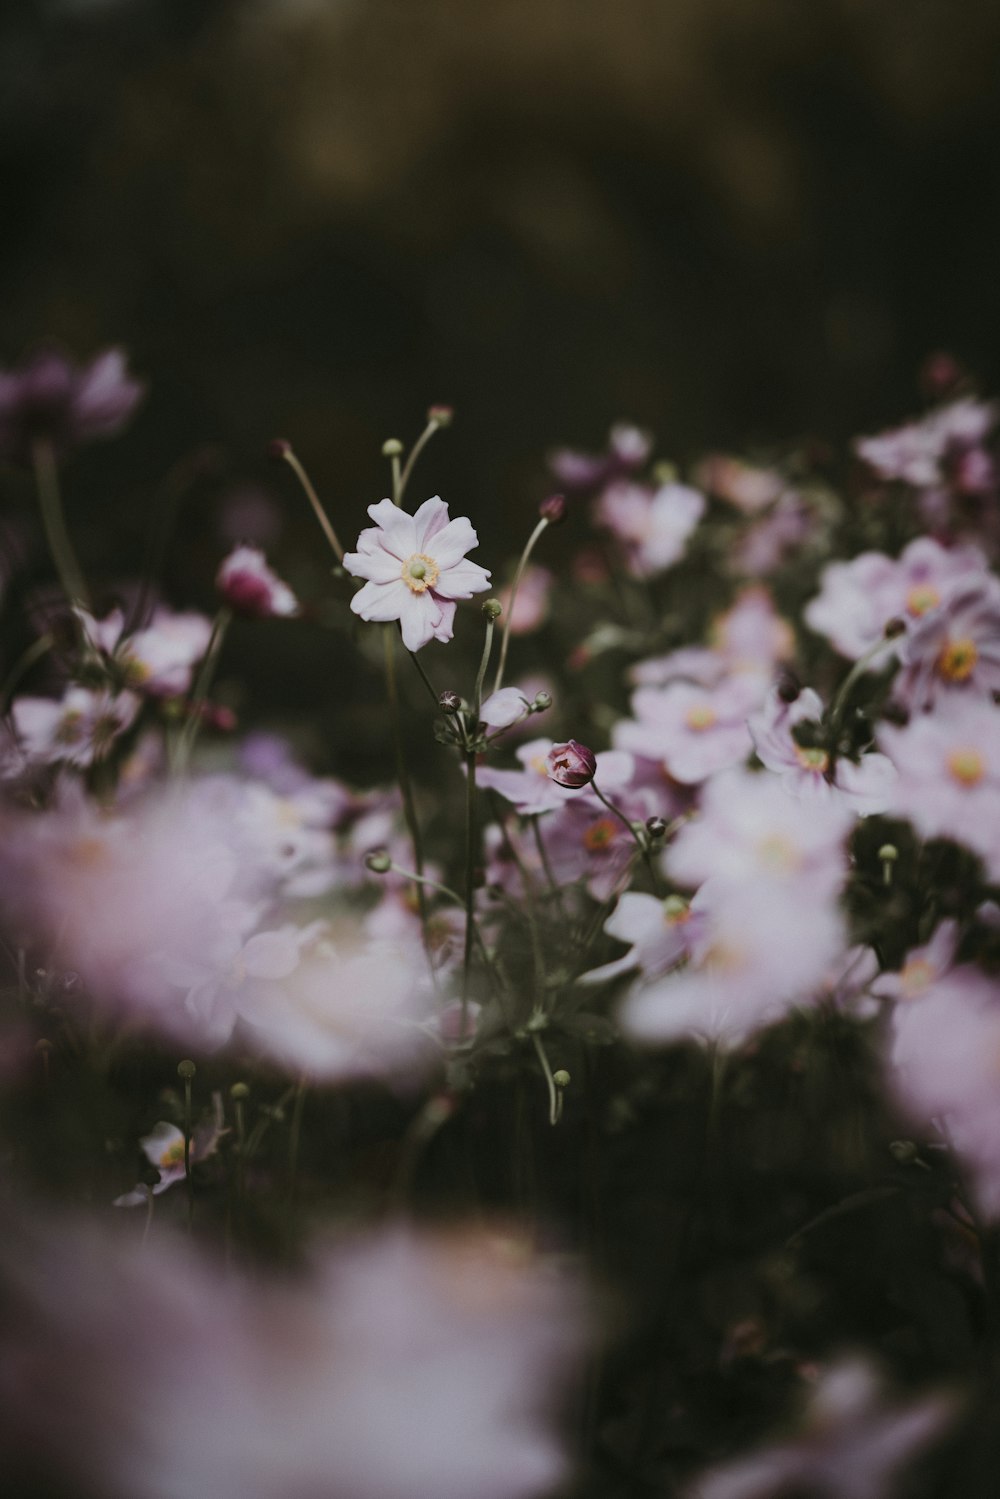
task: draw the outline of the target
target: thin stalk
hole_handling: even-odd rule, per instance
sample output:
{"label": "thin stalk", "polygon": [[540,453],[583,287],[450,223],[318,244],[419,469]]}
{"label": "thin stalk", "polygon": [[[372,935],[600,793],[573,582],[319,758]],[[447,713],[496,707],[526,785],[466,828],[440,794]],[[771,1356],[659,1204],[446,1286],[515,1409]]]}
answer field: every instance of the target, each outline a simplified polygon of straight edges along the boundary
{"label": "thin stalk", "polygon": [[532,1040],[544,1074],[549,1096],[549,1122],[553,1126],[558,1124],[562,1111],[562,1093],[556,1086],[549,1061],[539,1035],[537,1031],[532,1031]]}
{"label": "thin stalk", "polygon": [[295,474],[310,504],[327,540],[339,563],[343,562],[344,550],[326,511],[303,465],[290,446],[284,446],[281,455]]}
{"label": "thin stalk", "polygon": [[63,589],[71,605],[79,605],[89,610],[89,597],[83,574],[66,526],[58,478],[58,468],[52,445],[40,440],[33,446],[33,462],[41,516],[50,552]]}
{"label": "thin stalk", "polygon": [[654,894],[661,894],[660,881],[652,859],[648,842],[642,835],[638,833],[629,820],[613,802],[597,786],[596,781],[591,781],[591,787],[598,798],[618,819],[626,828],[643,858],[648,870],[652,881]]}
{"label": "thin stalk", "polygon": [[494,618],[487,613],[485,635],[483,651],[475,683],[473,702],[472,731],[473,735],[478,734],[483,686],[492,646],[495,626]]}
{"label": "thin stalk", "polygon": [[474,900],[477,842],[477,824],[476,751],[466,752],[466,823],[465,878],[465,923],[461,1004],[461,1035],[467,1034],[470,979],[474,925]]}
{"label": "thin stalk", "polygon": [[217,666],[225,636],[233,617],[232,611],[224,605],[216,614],[209,642],[188,707],[188,720],[183,728],[175,751],[173,767],[175,774],[182,773],[186,768],[200,728],[201,715]]}
{"label": "thin stalk", "polygon": [[[423,847],[410,778],[405,759],[395,663],[395,632],[391,624],[385,624],[383,630],[386,683],[396,760],[397,775],[403,800],[404,814],[413,847],[416,872],[422,878],[424,866]],[[425,950],[430,961],[427,900],[423,885],[417,883],[418,906]]]}
{"label": "thin stalk", "polygon": [[833,746],[835,750],[841,720],[850,691],[859,678],[866,672],[873,662],[886,648],[892,644],[896,637],[883,637],[856,662],[841,685],[830,711],[831,738],[834,742]]}
{"label": "thin stalk", "polygon": [[398,471],[398,458],[394,462],[394,498],[396,504],[401,504],[407,486],[419,456],[433,435],[440,428],[440,423],[432,417],[423,432],[411,450],[401,474]]}
{"label": "thin stalk", "polygon": [[419,659],[417,653],[407,650],[408,654],[419,674],[432,700],[436,710],[440,711],[439,696],[430,679],[428,674]]}
{"label": "thin stalk", "polygon": [[505,668],[515,601],[520,582],[532,552],[539,538],[550,523],[546,517],[542,517],[537,523],[524,548],[517,566],[511,586],[506,618],[503,631],[497,669],[494,679],[493,692],[497,692],[501,685]]}
{"label": "thin stalk", "polygon": [[306,1081],[303,1076],[298,1083],[294,1097],[292,1117],[289,1140],[289,1204],[294,1201],[297,1183],[299,1153],[306,1087]]}
{"label": "thin stalk", "polygon": [[9,705],[9,701],[14,689],[23,677],[54,645],[54,638],[51,633],[46,633],[25,650],[11,668],[0,689],[0,714],[6,714]]}

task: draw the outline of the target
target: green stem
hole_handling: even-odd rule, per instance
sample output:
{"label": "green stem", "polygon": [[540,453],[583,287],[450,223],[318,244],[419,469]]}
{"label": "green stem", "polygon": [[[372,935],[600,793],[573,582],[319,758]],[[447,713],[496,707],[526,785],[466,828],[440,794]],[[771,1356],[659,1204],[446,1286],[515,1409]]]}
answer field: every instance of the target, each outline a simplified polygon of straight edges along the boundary
{"label": "green stem", "polygon": [[461,1004],[461,1035],[467,1034],[471,962],[474,930],[474,900],[477,842],[477,819],[476,754],[474,750],[466,753],[466,814],[465,909],[466,922],[464,936],[463,969]]}
{"label": "green stem", "polygon": [[[422,877],[424,866],[422,839],[417,818],[412,786],[404,754],[398,688],[395,665],[395,632],[392,624],[386,623],[383,628],[386,683],[396,761],[397,775],[403,800],[404,815],[412,843],[417,874]],[[417,889],[418,906],[425,950],[430,961],[427,900],[423,885],[418,882]]]}
{"label": "green stem", "polygon": [[343,562],[344,550],[338,538],[334,528],[304,467],[294,451],[289,447],[285,447],[281,455],[295,474],[338,561]]}
{"label": "green stem", "polygon": [[432,700],[436,710],[440,711],[439,696],[430,679],[428,674],[420,661],[416,652],[406,650],[419,674]]}
{"label": "green stem", "polygon": [[33,461],[41,515],[50,552],[63,589],[71,605],[79,605],[89,610],[89,596],[81,569],[66,526],[59,485],[57,463],[53,449],[48,442],[40,441],[33,446]]}
{"label": "green stem", "polygon": [[493,685],[494,694],[500,689],[505,668],[515,601],[520,582],[532,552],[539,538],[550,523],[547,518],[541,517],[530,536],[520,557],[511,586],[506,618],[503,631],[497,669]]}
{"label": "green stem", "polygon": [[591,781],[591,787],[598,798],[618,819],[628,831],[645,862],[651,878],[654,893],[658,895],[662,893],[659,878],[652,859],[648,841],[635,829],[630,821],[621,811],[597,786],[596,781]]}
{"label": "green stem", "polygon": [[306,1079],[301,1078],[295,1092],[289,1142],[289,1204],[294,1201],[297,1182],[299,1151],[306,1089]]}
{"label": "green stem", "polygon": [[558,1124],[562,1110],[562,1094],[555,1084],[550,1064],[543,1045],[537,1031],[531,1031],[532,1040],[544,1074],[549,1096],[549,1123],[554,1126]]}
{"label": "green stem", "polygon": [[410,452],[401,475],[398,471],[398,458],[394,465],[394,498],[396,504],[401,504],[407,486],[417,461],[424,448],[434,434],[439,428],[439,423],[432,418]]}
{"label": "green stem", "polygon": [[188,718],[182,729],[175,751],[173,769],[175,774],[182,774],[187,766],[200,729],[202,710],[206,701],[218,662],[226,633],[233,617],[231,610],[223,605],[215,617],[209,642],[187,709]]}
{"label": "green stem", "polygon": [[895,636],[881,639],[873,646],[855,663],[842,684],[831,708],[829,717],[830,727],[830,737],[835,751],[841,721],[850,691],[859,678],[864,675],[874,660],[889,646],[893,644]]}
{"label": "green stem", "polygon": [[471,730],[474,737],[478,735],[483,686],[492,646],[495,624],[494,619],[487,614],[484,647],[476,679],[473,698],[473,706]]}

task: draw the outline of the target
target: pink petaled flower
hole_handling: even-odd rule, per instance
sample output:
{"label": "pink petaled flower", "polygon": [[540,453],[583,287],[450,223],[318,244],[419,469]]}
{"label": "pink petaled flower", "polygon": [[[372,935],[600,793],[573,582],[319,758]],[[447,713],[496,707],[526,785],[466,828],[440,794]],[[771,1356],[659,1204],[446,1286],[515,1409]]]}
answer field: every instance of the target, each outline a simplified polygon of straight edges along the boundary
{"label": "pink petaled flower", "polygon": [[480,722],[491,728],[498,730],[510,728],[524,718],[530,711],[530,705],[519,688],[511,687],[502,689],[490,695],[482,704],[480,711]]}
{"label": "pink petaled flower", "polygon": [[81,687],[69,687],[60,701],[26,697],[17,699],[12,706],[11,715],[18,740],[29,760],[41,764],[66,763],[82,769],[108,756],[119,736],[134,722],[140,707],[140,699],[131,692],[112,693],[107,689],[92,690]]}
{"label": "pink petaled flower", "polygon": [[225,558],[217,574],[216,585],[224,603],[237,614],[249,618],[291,617],[299,612],[298,602],[288,586],[270,569],[261,550],[251,546],[239,545]]}
{"label": "pink petaled flower", "polygon": [[834,1365],[825,1371],[809,1403],[801,1429],[794,1438],[758,1450],[702,1475],[687,1492],[686,1499],[796,1499],[807,1494],[818,1499],[884,1499],[892,1490],[894,1476],[946,1430],[955,1415],[954,1401],[936,1394],[900,1407],[886,1404],[874,1371],[861,1361]]}
{"label": "pink petaled flower", "polygon": [[736,1047],[761,1028],[777,1022],[791,1007],[811,1002],[824,991],[828,972],[844,947],[845,930],[832,892],[814,884],[797,885],[762,878],[736,885],[727,880],[713,880],[699,891],[700,922],[686,967],[651,982],[640,980],[627,995],[621,1016],[625,1030],[640,1041],[659,1045],[685,1039],[713,1040]]}
{"label": "pink petaled flower", "polygon": [[986,574],[954,588],[940,605],[919,618],[899,643],[898,651],[902,667],[893,684],[893,695],[913,711],[930,707],[940,693],[964,690],[984,694],[1000,690],[1000,580]]}
{"label": "pink petaled flower", "polygon": [[[148,1136],[142,1138],[139,1143],[149,1162],[158,1170],[158,1181],[151,1189],[153,1195],[160,1195],[178,1182],[185,1180],[185,1135],[178,1127],[166,1121],[159,1121]],[[189,1161],[192,1166],[205,1160],[216,1152],[220,1140],[225,1133],[221,1093],[215,1092],[213,1096],[212,1114],[193,1128],[189,1148]],[[147,1189],[141,1185],[137,1186],[114,1200],[113,1206],[134,1206],[145,1205],[147,1201]]]}
{"label": "pink petaled flower", "polygon": [[908,819],[924,838],[948,838],[963,844],[981,856],[992,878],[1000,878],[1000,709],[981,699],[956,698],[949,701],[948,710],[918,715],[903,729],[883,724],[879,731],[880,744],[900,772],[888,811]]}
{"label": "pink petaled flower", "polygon": [[497,595],[502,605],[507,626],[511,634],[520,635],[532,633],[543,624],[548,613],[549,598],[554,580],[553,574],[542,566],[532,565],[526,568],[519,582],[512,612],[510,608],[511,588],[506,586]]}
{"label": "pink petaled flower", "polygon": [[997,422],[1000,406],[964,397],[932,412],[921,421],[856,442],[855,450],[881,478],[901,481],[915,488],[931,492],[933,501],[939,501],[938,492],[958,480],[959,489],[963,484],[963,476],[975,472],[974,487],[989,488],[996,479],[994,465],[982,446]]}
{"label": "pink petaled flower", "polygon": [[792,658],[795,652],[795,634],[789,622],[777,612],[768,586],[759,584],[743,587],[731,607],[712,619],[709,630],[710,646],[683,646],[664,656],[640,661],[629,671],[630,680],[637,685],[663,687],[676,680],[688,680],[706,687],[717,686],[728,675],[757,676],[757,703],[761,702],[776,666]]}
{"label": "pink petaled flower", "polygon": [[1000,1055],[1000,1018],[996,981],[968,963],[930,974],[933,958],[927,949],[911,953],[898,980],[898,996],[894,1011],[890,1078],[895,1095],[910,1117],[928,1129],[934,1120],[943,1122],[946,1136],[969,1172],[979,1208],[991,1221],[1000,1218],[1000,1091],[997,1059]]}
{"label": "pink petaled flower", "polygon": [[898,972],[886,972],[879,975],[871,985],[871,992],[878,996],[900,1001],[909,1001],[925,995],[952,971],[958,940],[958,925],[953,919],[940,922],[928,943],[907,953],[903,966]]}
{"label": "pink petaled flower", "polygon": [[659,761],[673,780],[694,786],[720,770],[746,760],[753,747],[746,717],[758,706],[767,687],[764,678],[746,673],[725,678],[716,686],[705,688],[683,681],[675,681],[663,689],[641,688],[632,697],[633,720],[619,721],[613,732],[615,746],[650,761]]}
{"label": "pink petaled flower", "polygon": [[652,439],[649,434],[629,424],[619,423],[611,428],[608,451],[600,455],[592,455],[562,448],[550,454],[549,465],[561,483],[568,489],[593,489],[621,474],[633,472],[644,465],[652,449]]}
{"label": "pink petaled flower", "polygon": [[954,592],[988,575],[985,556],[975,547],[945,548],[929,537],[919,537],[907,546],[896,561],[878,552],[865,552],[848,562],[833,562],[823,570],[820,593],[805,607],[804,618],[809,627],[829,639],[837,651],[852,661],[860,658],[883,638],[888,621],[901,618],[909,627],[947,602]]}
{"label": "pink petaled flower", "polygon": [[832,801],[803,803],[787,796],[778,782],[765,774],[733,769],[714,777],[704,788],[700,813],[682,827],[663,858],[672,879],[693,888],[708,880],[723,881],[730,887],[767,883],[773,890],[810,889],[832,892],[840,889],[847,875],[846,839],[854,820],[849,808]]}
{"label": "pink petaled flower", "polygon": [[585,1307],[578,1283],[509,1234],[482,1230],[424,1235],[396,1230],[313,1251],[310,1262],[294,1277],[226,1266],[161,1229],[145,1245],[104,1225],[60,1221],[37,1225],[7,1224],[0,1256],[0,1284],[6,1313],[0,1333],[0,1438],[10,1493],[84,1492],[117,1499],[264,1499],[342,1496],[352,1499],[527,1499],[562,1487],[570,1464],[557,1427],[559,1396],[583,1348]]}
{"label": "pink petaled flower", "polygon": [[670,896],[663,900],[642,892],[626,891],[619,899],[616,909],[603,928],[607,934],[629,945],[629,951],[622,956],[582,975],[578,982],[589,985],[605,982],[637,968],[647,980],[656,979],[682,962],[691,958],[695,950],[703,944],[706,936],[706,919],[703,911],[704,899],[699,892],[690,903],[677,896]]}
{"label": "pink petaled flower", "polygon": [[786,485],[781,474],[775,470],[763,468],[725,454],[715,453],[706,455],[696,466],[695,477],[699,487],[731,504],[747,515],[754,515],[765,509],[778,499]]}
{"label": "pink petaled flower", "polygon": [[211,622],[204,616],[193,611],[178,613],[158,605],[149,624],[131,634],[126,634],[124,614],[117,608],[99,622],[81,613],[81,623],[90,643],[118,667],[130,687],[155,697],[183,696],[191,687],[194,667],[208,648],[212,631]]}
{"label": "pink petaled flower", "polygon": [[[803,799],[842,800],[861,816],[886,811],[896,776],[895,768],[886,756],[875,753],[863,755],[858,763],[841,756],[833,763],[829,752],[822,746],[818,732],[824,709],[818,694],[808,688],[800,692],[792,703],[785,702],[777,689],[772,687],[763,709],[747,721],[757,754],[766,768],[780,775],[782,788],[792,796]],[[803,724],[816,725],[816,741],[811,744],[799,743],[792,730]]]}
{"label": "pink petaled flower", "polygon": [[546,758],[547,775],[560,786],[572,790],[580,789],[590,784],[594,779],[597,767],[597,759],[593,751],[575,740],[553,745]]}
{"label": "pink petaled flower", "polygon": [[128,421],[144,394],[145,386],[127,374],[125,354],[118,348],[106,351],[82,368],[56,349],[39,350],[18,370],[0,373],[0,454],[16,462],[31,463],[36,445],[45,443],[60,457],[85,441],[114,436]]}
{"label": "pink petaled flower", "polygon": [[654,490],[642,485],[622,481],[608,486],[603,492],[595,508],[595,520],[606,528],[622,543],[632,573],[639,578],[651,577],[669,568],[684,556],[687,541],[704,513],[706,503],[703,495],[696,490],[677,483],[668,483]]}
{"label": "pink petaled flower", "polygon": [[478,544],[478,537],[467,517],[449,520],[448,507],[437,495],[424,502],[412,516],[386,499],[368,507],[368,514],[377,524],[360,532],[357,552],[344,554],[345,570],[368,581],[351,600],[351,610],[367,621],[400,621],[404,646],[414,652],[434,639],[444,642],[452,640],[456,601],[488,589],[491,575],[479,565],[466,560],[466,554]]}

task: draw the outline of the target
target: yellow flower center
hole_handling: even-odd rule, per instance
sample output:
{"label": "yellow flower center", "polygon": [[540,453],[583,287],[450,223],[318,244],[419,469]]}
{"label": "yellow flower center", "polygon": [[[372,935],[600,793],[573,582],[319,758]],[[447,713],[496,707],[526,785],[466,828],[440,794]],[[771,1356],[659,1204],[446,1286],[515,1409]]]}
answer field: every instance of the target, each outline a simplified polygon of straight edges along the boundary
{"label": "yellow flower center", "polygon": [[82,724],[83,714],[78,710],[68,710],[59,722],[55,736],[56,742],[67,745],[77,744],[82,735]]}
{"label": "yellow flower center", "polygon": [[712,727],[717,721],[717,715],[711,705],[702,702],[689,708],[685,716],[685,721],[688,727],[696,732],[702,732]]}
{"label": "yellow flower center", "polygon": [[420,594],[433,587],[438,581],[440,570],[434,559],[425,554],[413,554],[402,565],[401,578],[413,593]]}
{"label": "yellow flower center", "polygon": [[934,968],[925,958],[915,958],[906,963],[900,973],[901,998],[912,999],[923,993],[934,978]]}
{"label": "yellow flower center", "polygon": [[756,847],[762,864],[766,867],[780,873],[787,873],[796,869],[800,861],[798,850],[789,840],[779,835],[775,834],[761,840]]}
{"label": "yellow flower center", "polygon": [[824,749],[817,747],[804,747],[795,745],[795,754],[801,766],[807,770],[823,774],[827,770],[829,763],[829,755]]}
{"label": "yellow flower center", "polygon": [[158,1163],[161,1168],[169,1169],[183,1164],[184,1160],[184,1140],[180,1139],[172,1142],[166,1147],[161,1156]]}
{"label": "yellow flower center", "polygon": [[663,921],[666,926],[671,927],[685,923],[690,919],[691,914],[689,904],[681,897],[672,894],[663,901]]}
{"label": "yellow flower center", "polygon": [[920,617],[934,608],[941,602],[940,592],[930,583],[915,584],[908,592],[906,596],[906,609],[913,617]]}
{"label": "yellow flower center", "polygon": [[583,842],[586,849],[591,852],[603,852],[612,841],[616,832],[615,824],[610,817],[602,817],[588,827],[583,836]]}
{"label": "yellow flower center", "polygon": [[953,779],[963,786],[972,787],[979,783],[985,774],[985,764],[981,753],[974,748],[954,749],[947,757],[947,767]]}
{"label": "yellow flower center", "polygon": [[940,674],[950,681],[963,682],[969,678],[975,667],[978,659],[978,651],[974,641],[969,638],[962,638],[947,643],[942,650],[937,663]]}

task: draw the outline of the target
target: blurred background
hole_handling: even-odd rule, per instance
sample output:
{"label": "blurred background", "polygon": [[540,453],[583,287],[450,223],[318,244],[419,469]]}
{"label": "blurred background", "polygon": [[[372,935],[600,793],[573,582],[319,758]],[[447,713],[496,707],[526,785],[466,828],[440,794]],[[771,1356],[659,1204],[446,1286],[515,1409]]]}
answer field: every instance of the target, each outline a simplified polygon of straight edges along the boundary
{"label": "blurred background", "polygon": [[413,440],[431,401],[455,404],[458,421],[429,457],[411,499],[437,491],[476,521],[486,550],[519,545],[548,481],[543,456],[555,443],[599,448],[613,419],[635,420],[657,434],[659,456],[685,461],[707,446],[765,445],[815,433],[834,440],[889,424],[915,409],[920,358],[944,345],[993,388],[1000,383],[1000,171],[1000,7],[988,0],[311,0],[5,0],[0,10],[0,105],[4,193],[2,362],[9,364],[45,335],[83,357],[112,342],[126,345],[151,394],[125,439],[80,455],[67,500],[87,551],[108,571],[136,567],[163,479],[186,486],[185,541],[171,548],[168,591],[209,585],[221,531],[313,548],[312,522],[286,471],[275,475],[261,456],[268,438],[291,438],[350,540],[387,484],[378,446],[390,434]]}

